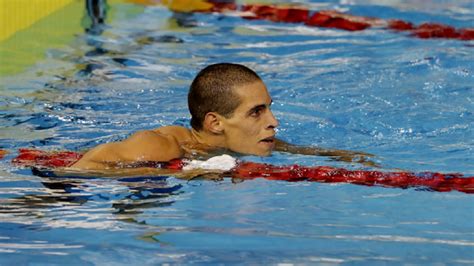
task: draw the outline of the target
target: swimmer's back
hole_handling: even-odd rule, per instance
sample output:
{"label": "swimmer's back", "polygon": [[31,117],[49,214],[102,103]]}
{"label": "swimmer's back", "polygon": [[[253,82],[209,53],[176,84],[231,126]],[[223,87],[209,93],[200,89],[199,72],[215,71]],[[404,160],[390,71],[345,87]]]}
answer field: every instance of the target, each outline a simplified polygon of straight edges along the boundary
{"label": "swimmer's back", "polygon": [[189,129],[178,126],[167,126],[155,129],[140,131],[135,133],[128,138],[122,141],[102,144],[90,150],[77,162],[70,167],[82,169],[105,169],[143,162],[158,161],[168,161],[172,159],[183,157],[184,153],[182,147],[183,143],[192,142],[191,133]]}

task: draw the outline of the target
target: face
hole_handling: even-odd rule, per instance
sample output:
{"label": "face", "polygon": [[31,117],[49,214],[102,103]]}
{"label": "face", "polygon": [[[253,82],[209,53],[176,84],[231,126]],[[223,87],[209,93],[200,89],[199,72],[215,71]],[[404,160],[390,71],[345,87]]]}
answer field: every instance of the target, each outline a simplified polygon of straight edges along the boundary
{"label": "face", "polygon": [[240,97],[241,103],[236,109],[230,118],[222,118],[222,122],[224,127],[224,133],[227,148],[233,151],[245,154],[250,154],[262,156],[266,156],[270,154],[275,144],[275,129],[278,125],[278,121],[275,118],[270,108],[272,100],[266,88],[265,84],[261,81],[256,82],[234,88],[234,92]]}

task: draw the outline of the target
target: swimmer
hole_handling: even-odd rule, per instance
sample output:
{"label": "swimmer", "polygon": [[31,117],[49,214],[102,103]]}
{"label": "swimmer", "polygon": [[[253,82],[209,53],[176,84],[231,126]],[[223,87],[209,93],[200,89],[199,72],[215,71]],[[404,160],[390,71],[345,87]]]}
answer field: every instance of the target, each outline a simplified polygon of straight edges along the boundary
{"label": "swimmer", "polygon": [[269,156],[273,150],[300,154],[330,156],[338,160],[359,162],[370,165],[370,161],[366,161],[365,157],[370,155],[364,153],[297,146],[289,144],[276,138],[276,130],[278,122],[271,110],[272,99],[262,79],[252,70],[242,65],[227,63],[220,63],[207,66],[199,72],[191,84],[188,96],[188,105],[191,116],[191,129],[179,126],[167,126],[151,130],[139,131],[122,141],[102,144],[86,152],[80,160],[71,166],[71,168],[87,170],[97,170],[135,166],[145,166],[152,162],[163,162],[178,158],[201,158],[231,152],[235,153],[262,156]]}

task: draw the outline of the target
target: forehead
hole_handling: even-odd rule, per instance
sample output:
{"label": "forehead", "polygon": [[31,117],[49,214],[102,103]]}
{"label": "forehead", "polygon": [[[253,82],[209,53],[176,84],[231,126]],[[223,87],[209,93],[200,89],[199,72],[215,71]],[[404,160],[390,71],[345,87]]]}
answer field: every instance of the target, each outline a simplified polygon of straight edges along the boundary
{"label": "forehead", "polygon": [[238,86],[233,90],[239,98],[241,102],[237,109],[249,109],[259,105],[265,104],[266,105],[271,103],[271,98],[265,85],[262,81],[258,81],[240,86]]}

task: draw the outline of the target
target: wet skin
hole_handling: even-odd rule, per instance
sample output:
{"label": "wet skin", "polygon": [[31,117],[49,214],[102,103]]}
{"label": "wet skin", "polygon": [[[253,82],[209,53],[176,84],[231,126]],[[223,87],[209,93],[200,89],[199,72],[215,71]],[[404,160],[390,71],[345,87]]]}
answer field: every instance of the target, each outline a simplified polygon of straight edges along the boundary
{"label": "wet skin", "polygon": [[241,104],[236,109],[230,119],[222,118],[223,129],[223,133],[225,137],[225,147],[233,151],[244,154],[250,154],[264,156],[270,155],[275,145],[275,129],[278,125],[278,122],[274,116],[270,108],[272,100],[263,82],[256,82],[246,86],[242,86],[235,89],[235,92],[241,100]]}
{"label": "wet skin", "polygon": [[272,100],[265,85],[261,80],[235,87],[234,91],[239,97],[240,103],[231,116],[226,117],[214,112],[207,113],[203,122],[203,129],[199,131],[178,126],[168,126],[146,131],[140,131],[123,141],[99,145],[89,151],[77,162],[70,168],[74,170],[102,170],[122,168],[144,165],[148,162],[163,162],[178,158],[207,157],[224,153],[232,152],[262,156],[268,156],[274,150],[297,154],[329,156],[336,160],[360,163],[369,166],[378,166],[365,158],[372,155],[358,152],[291,145],[275,138],[275,131],[278,123],[270,108]]}
{"label": "wet skin", "polygon": [[266,156],[270,154],[275,145],[275,128],[279,125],[270,109],[272,101],[265,85],[261,80],[235,87],[234,92],[240,97],[240,104],[231,116],[227,118],[217,113],[212,112],[207,114],[203,123],[203,129],[199,131],[178,126],[169,126],[147,131],[139,131],[124,141],[104,144],[97,146],[89,151],[76,163],[70,167],[77,169],[104,169],[117,168],[138,163],[154,161],[168,161],[176,158],[189,157],[196,154],[203,154],[218,150],[228,150],[239,153]]}

